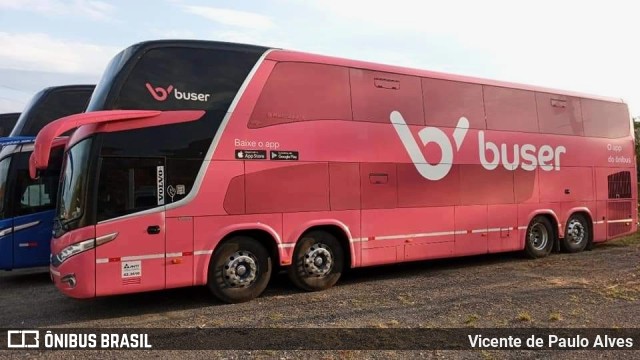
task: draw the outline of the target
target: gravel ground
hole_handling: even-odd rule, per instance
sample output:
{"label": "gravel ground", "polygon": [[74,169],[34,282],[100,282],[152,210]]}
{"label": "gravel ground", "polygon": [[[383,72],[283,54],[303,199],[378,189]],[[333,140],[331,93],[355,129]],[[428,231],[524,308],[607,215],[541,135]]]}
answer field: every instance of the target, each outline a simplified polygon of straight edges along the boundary
{"label": "gravel ground", "polygon": [[[597,246],[593,250],[577,254],[555,254],[544,259],[528,260],[518,253],[502,254],[397,265],[350,271],[332,290],[314,293],[299,292],[283,275],[275,276],[265,294],[250,303],[227,305],[216,302],[205,288],[193,288],[111,297],[80,301],[64,297],[50,283],[46,269],[24,271],[0,272],[0,328],[66,327],[113,328],[160,327],[182,328],[205,327],[357,327],[388,328],[401,327],[458,328],[462,327],[493,328],[550,327],[637,328],[640,309],[640,235]],[[636,352],[572,351],[401,351],[267,351],[54,351],[0,351],[0,357],[87,358],[244,358],[248,356],[262,358],[412,358],[416,357],[477,359],[524,358],[603,358],[638,357]]]}

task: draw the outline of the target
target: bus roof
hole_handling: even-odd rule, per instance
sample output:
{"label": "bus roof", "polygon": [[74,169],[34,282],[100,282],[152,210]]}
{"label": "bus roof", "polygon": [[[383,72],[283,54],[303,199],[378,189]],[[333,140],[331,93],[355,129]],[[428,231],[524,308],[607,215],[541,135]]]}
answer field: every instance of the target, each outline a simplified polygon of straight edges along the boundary
{"label": "bus roof", "polygon": [[12,112],[10,113],[0,113],[0,120],[11,119],[15,118],[16,120],[20,115],[20,113],[18,112]]}
{"label": "bus roof", "polygon": [[518,89],[598,100],[620,103],[624,103],[622,98],[603,96],[578,92],[510,82],[425,70],[342,58],[283,49],[256,45],[216,41],[172,39],[174,40],[151,40],[134,44],[124,49],[116,57],[124,53],[128,53],[129,57],[134,57],[138,54],[153,48],[170,47],[189,47],[222,49],[226,47],[230,49],[252,51],[250,52],[273,50],[268,54],[267,59],[277,61],[284,61],[318,63],[392,73],[429,78],[501,87]]}
{"label": "bus roof", "polygon": [[620,98],[609,97],[596,95],[529,85],[488,79],[423,70],[398,66],[380,64],[371,62],[360,61],[295,51],[275,49],[266,58],[270,60],[281,61],[318,63],[340,66],[413,76],[477,84],[534,91],[576,97],[587,98],[611,102],[624,103],[624,101]]}
{"label": "bus roof", "polygon": [[[48,123],[60,117],[84,111],[95,85],[65,85],[61,86],[48,87],[36,93],[31,99],[20,116],[11,132],[10,136],[35,136],[40,129]],[[74,102],[69,102],[72,97]],[[70,96],[71,92],[76,95]]]}
{"label": "bus roof", "polygon": [[11,132],[17,121],[20,115],[17,111],[12,113],[4,113],[0,114],[0,136],[7,136]]}
{"label": "bus roof", "polygon": [[227,47],[235,50],[244,49],[248,51],[265,51],[273,48],[263,46],[239,43],[217,41],[195,40],[166,39],[164,40],[152,40],[140,42],[130,46],[126,49],[132,48],[137,50],[142,49],[148,49],[158,47],[189,47],[210,48],[223,49]]}

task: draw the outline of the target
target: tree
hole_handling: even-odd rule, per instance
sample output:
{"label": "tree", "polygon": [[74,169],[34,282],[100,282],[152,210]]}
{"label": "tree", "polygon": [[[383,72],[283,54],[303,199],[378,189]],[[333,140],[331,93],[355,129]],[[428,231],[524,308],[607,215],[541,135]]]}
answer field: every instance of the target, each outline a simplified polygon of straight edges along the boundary
{"label": "tree", "polygon": [[[636,161],[637,169],[640,169],[640,116],[633,118],[634,129],[635,137],[635,147]],[[639,181],[637,182],[640,182],[640,170],[638,170],[638,177]]]}
{"label": "tree", "polygon": [[635,137],[635,145],[636,155],[640,155],[640,151],[639,153],[640,147],[640,116],[633,118],[634,129]]}

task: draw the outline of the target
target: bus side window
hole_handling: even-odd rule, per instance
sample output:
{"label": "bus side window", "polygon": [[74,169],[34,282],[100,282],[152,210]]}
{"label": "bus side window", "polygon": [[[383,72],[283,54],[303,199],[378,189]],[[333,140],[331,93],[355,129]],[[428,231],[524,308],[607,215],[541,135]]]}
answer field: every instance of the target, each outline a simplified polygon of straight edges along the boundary
{"label": "bus side window", "polygon": [[160,206],[167,204],[169,201],[164,192],[158,194],[158,188],[165,189],[166,185],[165,167],[163,158],[117,157],[108,156],[101,158],[101,163],[98,198],[97,220],[101,221]]}
{"label": "bus side window", "polygon": [[349,84],[349,72],[347,68],[337,66],[311,63],[281,62],[276,65],[268,79],[253,110],[248,124],[249,128],[256,128],[287,123],[316,120],[351,120],[351,102]]}
{"label": "bus side window", "polygon": [[620,138],[630,135],[630,117],[626,105],[622,103],[616,103],[590,99],[582,99],[581,102],[584,121],[584,130],[585,136],[612,138]]}
{"label": "bus side window", "polygon": [[21,207],[32,207],[45,206],[51,204],[51,200],[49,195],[45,188],[45,184],[41,183],[34,184],[29,184],[24,191],[22,198],[20,202]]}
{"label": "bus side window", "polygon": [[551,134],[569,135],[584,136],[584,131],[581,107],[580,99],[578,98],[554,94],[536,92],[535,94],[540,133]]}
{"label": "bus side window", "polygon": [[539,132],[535,97],[535,93],[531,91],[493,86],[484,85],[483,88],[487,122],[487,129],[520,132]]}
{"label": "bus side window", "polygon": [[14,159],[16,168],[15,177],[15,187],[13,190],[14,216],[18,216],[31,214],[52,209],[54,208],[57,192],[60,172],[59,167],[59,160],[52,162],[52,167],[41,173],[40,177],[35,180],[30,178],[28,170],[28,162],[31,152],[22,152],[14,155]]}
{"label": "bus side window", "polygon": [[407,124],[414,125],[425,125],[421,85],[421,79],[417,77],[397,74],[358,69],[350,69],[350,79],[353,108],[353,117],[355,121],[374,122],[388,124],[390,120],[390,115],[394,110],[401,113]]}
{"label": "bus side window", "polygon": [[478,129],[485,129],[486,127],[482,85],[455,81],[427,78],[422,78],[422,85],[423,98],[426,126],[448,127],[451,128],[456,127],[460,118],[465,117],[469,122],[469,128]]}

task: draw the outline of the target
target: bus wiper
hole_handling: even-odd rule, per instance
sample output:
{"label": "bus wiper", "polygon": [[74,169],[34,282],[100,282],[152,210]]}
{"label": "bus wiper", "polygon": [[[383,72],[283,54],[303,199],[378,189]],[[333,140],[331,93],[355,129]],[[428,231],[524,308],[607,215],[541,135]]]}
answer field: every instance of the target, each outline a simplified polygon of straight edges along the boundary
{"label": "bus wiper", "polygon": [[55,216],[54,219],[53,229],[54,233],[59,233],[60,231],[64,231],[63,232],[68,230],[68,226],[67,222],[62,220],[57,216]]}
{"label": "bus wiper", "polygon": [[55,234],[59,233],[57,232],[62,228],[62,224],[60,220],[57,216],[54,216],[53,229],[53,233]]}

